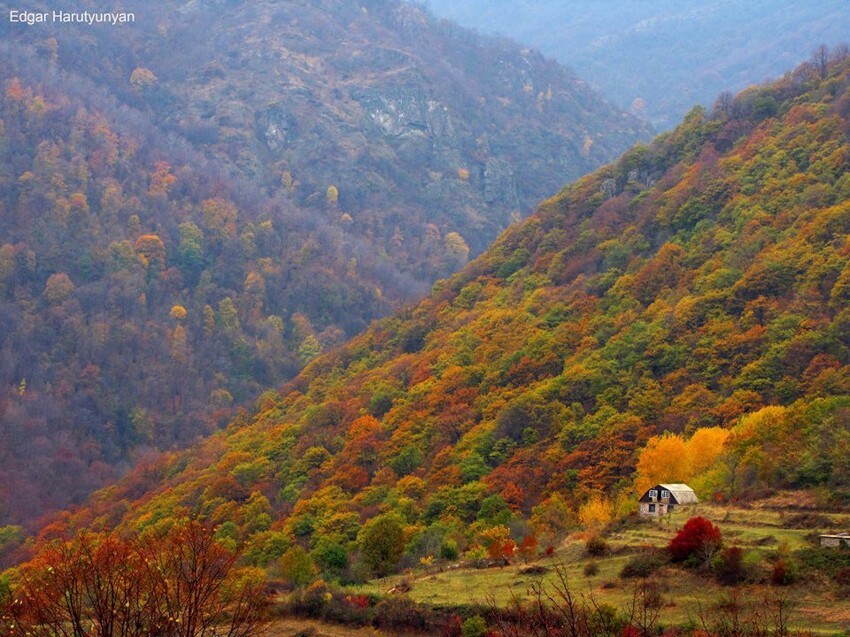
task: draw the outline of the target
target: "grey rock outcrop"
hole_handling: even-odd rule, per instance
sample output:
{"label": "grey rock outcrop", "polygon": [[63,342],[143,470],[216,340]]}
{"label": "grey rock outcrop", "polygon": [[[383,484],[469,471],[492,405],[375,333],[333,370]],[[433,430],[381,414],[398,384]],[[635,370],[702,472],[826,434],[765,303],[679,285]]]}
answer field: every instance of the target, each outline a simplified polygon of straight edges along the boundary
{"label": "grey rock outcrop", "polygon": [[434,100],[428,98],[420,87],[398,86],[400,87],[374,88],[355,91],[352,96],[364,109],[365,125],[377,127],[384,135],[391,137],[418,136],[428,136],[436,139],[453,135],[453,127],[447,108]]}
{"label": "grey rock outcrop", "polygon": [[257,136],[271,151],[276,152],[281,150],[293,141],[296,136],[297,123],[294,117],[289,114],[282,105],[276,104],[258,113],[255,119]]}

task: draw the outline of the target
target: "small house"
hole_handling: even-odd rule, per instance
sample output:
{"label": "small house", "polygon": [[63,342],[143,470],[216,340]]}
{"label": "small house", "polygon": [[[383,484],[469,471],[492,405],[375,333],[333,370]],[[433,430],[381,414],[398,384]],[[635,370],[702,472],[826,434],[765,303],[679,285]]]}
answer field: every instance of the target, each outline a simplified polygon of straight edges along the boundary
{"label": "small house", "polygon": [[656,517],[668,514],[679,507],[697,504],[698,499],[694,491],[687,484],[678,483],[674,484],[658,484],[647,490],[639,500],[640,506],[640,515],[647,517]]}
{"label": "small house", "polygon": [[837,534],[824,534],[820,535],[820,547],[830,547],[834,548],[839,547],[850,547],[850,534],[846,533],[841,533]]}

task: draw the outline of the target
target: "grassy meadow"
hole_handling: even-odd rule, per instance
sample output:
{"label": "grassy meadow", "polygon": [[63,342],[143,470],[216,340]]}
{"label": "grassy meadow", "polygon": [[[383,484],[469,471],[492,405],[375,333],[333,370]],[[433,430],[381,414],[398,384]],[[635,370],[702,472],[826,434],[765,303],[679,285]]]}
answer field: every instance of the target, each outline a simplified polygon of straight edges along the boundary
{"label": "grassy meadow", "polygon": [[495,604],[501,606],[528,599],[533,585],[542,583],[550,592],[557,583],[556,566],[565,570],[570,588],[574,594],[622,609],[628,607],[641,578],[626,578],[619,575],[625,565],[637,555],[664,548],[689,517],[700,515],[718,525],[723,534],[724,546],[738,545],[745,553],[745,559],[757,573],[758,582],[733,586],[720,585],[711,574],[667,563],[651,575],[649,580],[656,583],[664,601],[659,618],[660,624],[681,626],[700,621],[700,616],[726,598],[737,594],[758,606],[779,596],[789,603],[792,628],[819,634],[843,634],[850,629],[850,600],[833,581],[819,573],[803,572],[795,582],[785,586],[769,586],[769,566],[779,555],[788,556],[793,561],[799,550],[822,551],[828,560],[836,549],[816,549],[818,532],[847,529],[850,521],[846,515],[817,513],[815,529],[810,513],[802,509],[778,510],[766,507],[745,508],[700,504],[659,520],[633,520],[604,535],[608,548],[603,556],[590,557],[585,549],[586,534],[575,534],[566,539],[551,556],[543,556],[527,564],[519,560],[503,567],[479,569],[449,564],[416,570],[353,587],[356,592],[383,595],[403,582],[411,587],[408,594],[413,600],[435,606],[466,604]]}

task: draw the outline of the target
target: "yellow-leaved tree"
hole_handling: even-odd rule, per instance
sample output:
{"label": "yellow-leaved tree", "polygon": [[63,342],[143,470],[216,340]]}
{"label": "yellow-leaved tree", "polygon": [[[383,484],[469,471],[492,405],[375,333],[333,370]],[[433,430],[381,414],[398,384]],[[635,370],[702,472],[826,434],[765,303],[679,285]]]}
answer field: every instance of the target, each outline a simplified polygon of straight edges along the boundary
{"label": "yellow-leaved tree", "polygon": [[691,465],[691,477],[697,475],[707,469],[715,462],[722,451],[724,445],[730,434],[729,430],[718,427],[710,427],[697,430],[687,442],[687,450]]}
{"label": "yellow-leaved tree", "polygon": [[610,500],[599,494],[590,497],[579,509],[578,516],[580,524],[587,529],[599,530],[607,525],[613,518],[614,512],[614,508]]}
{"label": "yellow-leaved tree", "polygon": [[132,71],[129,81],[134,88],[138,90],[142,90],[147,89],[155,85],[158,81],[157,76],[149,69],[142,67],[137,67]]}
{"label": "yellow-leaved tree", "polygon": [[655,484],[667,482],[685,482],[690,476],[690,464],[684,439],[678,434],[665,433],[664,435],[651,437],[640,454],[637,464],[636,492],[642,493],[647,489]]}
{"label": "yellow-leaved tree", "polygon": [[333,208],[337,208],[339,197],[339,192],[338,188],[334,185],[329,185],[326,191],[326,200],[328,205]]}
{"label": "yellow-leaved tree", "polygon": [[730,431],[719,427],[697,429],[691,438],[686,440],[679,434],[666,433],[650,438],[640,455],[636,468],[635,491],[640,494],[658,483],[679,483],[686,482],[707,469],[717,460],[729,435]]}

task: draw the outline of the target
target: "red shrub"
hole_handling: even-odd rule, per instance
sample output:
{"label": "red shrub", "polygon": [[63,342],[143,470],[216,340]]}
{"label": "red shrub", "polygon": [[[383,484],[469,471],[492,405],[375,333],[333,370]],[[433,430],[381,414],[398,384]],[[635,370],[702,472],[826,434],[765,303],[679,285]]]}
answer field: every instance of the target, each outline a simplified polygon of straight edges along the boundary
{"label": "red shrub", "polygon": [[718,579],[722,584],[729,585],[737,585],[745,576],[743,561],[743,550],[737,546],[732,546],[721,551],[713,567]]}
{"label": "red shrub", "polygon": [[782,586],[792,584],[797,578],[797,570],[792,562],[787,561],[783,559],[780,559],[774,563],[771,575],[771,583],[775,585]]}
{"label": "red shrub", "polygon": [[668,551],[674,561],[684,561],[692,557],[702,563],[708,563],[713,555],[722,544],[722,535],[718,527],[705,518],[698,516],[687,521],[684,526],[670,542],[668,546]]}
{"label": "red shrub", "polygon": [[538,542],[535,536],[532,534],[524,537],[520,544],[518,550],[525,563],[534,558],[537,552]]}
{"label": "red shrub", "polygon": [[345,600],[350,604],[355,607],[363,609],[370,607],[370,602],[368,597],[364,595],[350,595],[345,597]]}

